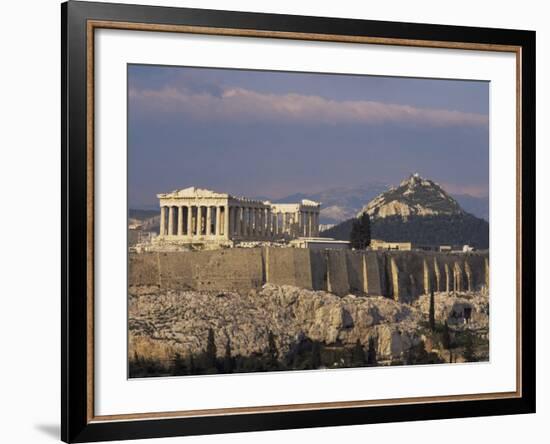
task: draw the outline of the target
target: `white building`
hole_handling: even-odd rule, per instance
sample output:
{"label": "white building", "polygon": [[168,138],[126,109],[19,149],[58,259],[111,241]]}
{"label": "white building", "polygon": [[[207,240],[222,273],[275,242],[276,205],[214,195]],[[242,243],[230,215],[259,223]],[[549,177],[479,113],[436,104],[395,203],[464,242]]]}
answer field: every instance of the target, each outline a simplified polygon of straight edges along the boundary
{"label": "white building", "polygon": [[195,243],[212,243],[230,244],[234,241],[264,241],[289,240],[301,237],[313,237],[319,235],[319,220],[320,204],[309,200],[303,200],[299,203],[272,204],[271,202],[251,199],[194,187],[191,187],[167,193],[158,194],[161,210],[159,235],[156,242]]}

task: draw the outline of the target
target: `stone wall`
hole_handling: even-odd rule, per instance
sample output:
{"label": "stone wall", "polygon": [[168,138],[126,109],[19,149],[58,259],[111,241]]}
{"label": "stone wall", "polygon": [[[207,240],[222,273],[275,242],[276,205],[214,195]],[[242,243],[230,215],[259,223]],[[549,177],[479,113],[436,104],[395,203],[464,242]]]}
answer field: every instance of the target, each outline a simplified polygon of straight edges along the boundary
{"label": "stone wall", "polygon": [[276,285],[290,285],[302,288],[328,291],[337,295],[354,294],[361,295],[386,296],[400,302],[410,302],[429,292],[475,291],[488,286],[489,261],[487,253],[477,253],[397,252],[362,252],[346,250],[313,251],[308,249],[266,247],[262,248],[238,248],[209,251],[131,253],[129,259],[129,286],[157,286],[163,289],[229,291],[245,292],[268,283]]}

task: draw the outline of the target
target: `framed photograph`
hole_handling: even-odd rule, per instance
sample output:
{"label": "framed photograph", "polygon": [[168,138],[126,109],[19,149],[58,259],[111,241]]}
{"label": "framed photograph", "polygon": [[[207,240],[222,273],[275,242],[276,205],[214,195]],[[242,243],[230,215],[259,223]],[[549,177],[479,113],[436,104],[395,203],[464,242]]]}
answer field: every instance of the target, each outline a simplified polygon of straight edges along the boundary
{"label": "framed photograph", "polygon": [[62,5],[62,440],[81,442],[527,413],[535,412],[535,32],[527,31],[68,1]]}

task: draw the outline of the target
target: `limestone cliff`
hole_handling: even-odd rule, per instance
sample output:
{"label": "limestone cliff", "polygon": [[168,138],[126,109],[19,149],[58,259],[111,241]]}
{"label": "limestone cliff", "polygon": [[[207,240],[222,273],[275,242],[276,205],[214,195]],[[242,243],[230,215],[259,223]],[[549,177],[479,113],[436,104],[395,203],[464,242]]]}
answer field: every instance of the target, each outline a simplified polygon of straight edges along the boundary
{"label": "limestone cliff", "polygon": [[[305,338],[329,344],[352,346],[357,340],[366,345],[370,337],[374,339],[379,360],[388,362],[402,358],[408,349],[425,339],[423,330],[420,326],[428,317],[428,296],[421,297],[413,306],[383,297],[358,297],[351,295],[340,297],[324,291],[313,291],[291,286],[277,286],[267,283],[259,289],[245,293],[201,291],[161,291],[158,287],[138,286],[132,288],[129,297],[129,356],[138,355],[166,361],[171,359],[176,352],[183,355],[199,353],[204,350],[209,327],[214,329],[218,355],[222,356],[228,339],[235,355],[248,356],[266,350],[269,331],[273,332],[280,352],[284,354]],[[436,293],[437,319],[441,322],[447,320],[456,328],[486,331],[488,327],[488,294],[483,291],[451,295],[443,293]],[[465,322],[465,312],[470,321]]]}

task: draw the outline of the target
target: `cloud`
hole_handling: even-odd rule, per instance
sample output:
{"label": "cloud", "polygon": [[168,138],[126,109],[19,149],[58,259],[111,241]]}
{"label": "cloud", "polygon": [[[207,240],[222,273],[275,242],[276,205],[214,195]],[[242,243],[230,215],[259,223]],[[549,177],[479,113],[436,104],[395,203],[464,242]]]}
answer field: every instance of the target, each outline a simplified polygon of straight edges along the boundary
{"label": "cloud", "polygon": [[129,89],[130,104],[138,111],[146,112],[148,116],[155,114],[172,113],[186,119],[203,122],[213,122],[244,123],[253,122],[276,123],[317,124],[335,125],[342,124],[401,124],[424,125],[435,127],[455,127],[459,126],[478,127],[488,127],[488,115],[442,109],[420,108],[407,105],[360,100],[356,101],[348,100],[337,101],[314,95],[305,95],[292,93],[284,94],[263,93],[242,88],[225,88],[221,93],[193,88],[167,87],[157,89]]}

